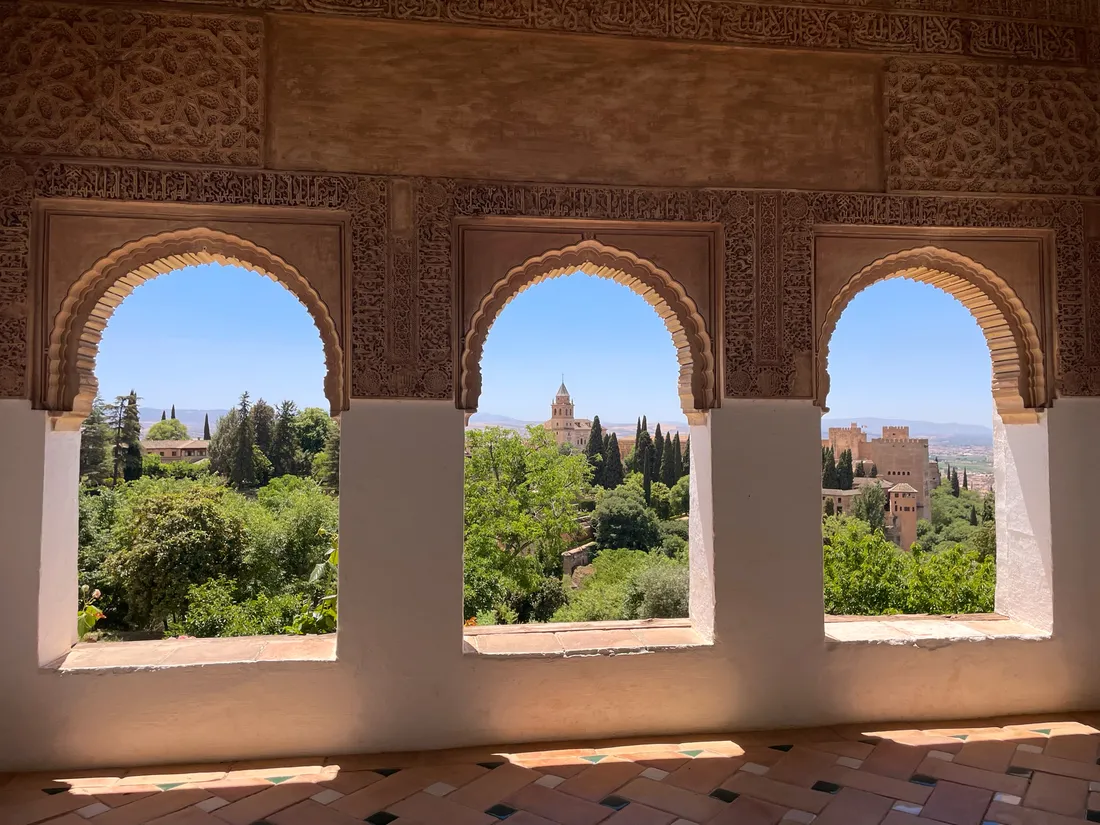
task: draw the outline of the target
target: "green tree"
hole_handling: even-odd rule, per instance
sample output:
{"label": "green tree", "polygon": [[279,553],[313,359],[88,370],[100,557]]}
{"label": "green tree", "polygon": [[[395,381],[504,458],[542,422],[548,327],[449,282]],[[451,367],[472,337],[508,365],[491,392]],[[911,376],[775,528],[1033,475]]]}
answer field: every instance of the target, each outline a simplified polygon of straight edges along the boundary
{"label": "green tree", "polygon": [[593,536],[599,548],[624,548],[638,550],[650,550],[660,544],[660,534],[656,515],[647,505],[645,500],[632,485],[626,484],[609,491],[600,498],[592,517]]}
{"label": "green tree", "polygon": [[671,436],[666,436],[664,445],[664,449],[661,466],[661,481],[667,487],[671,488],[679,477],[677,469],[677,448]]}
{"label": "green tree", "polygon": [[902,611],[898,606],[906,604],[904,563],[900,551],[879,532],[873,532],[863,520],[834,515],[826,518],[823,526],[824,544],[824,599],[826,613],[844,615],[877,615]]}
{"label": "green tree", "polygon": [[690,468],[691,464],[690,457],[690,439],[688,439],[685,444],[682,475],[686,476],[690,474]]}
{"label": "green tree", "polygon": [[140,415],[136,393],[132,390],[128,395],[118,396],[108,416],[108,423],[114,434],[113,459],[113,478],[116,485],[120,477],[126,481],[133,481],[141,476],[143,457],[140,444],[141,436]]}
{"label": "green tree", "polygon": [[961,491],[957,469],[952,469],[950,477],[951,493],[954,497],[959,498]]}
{"label": "green tree", "polygon": [[163,419],[151,426],[146,435],[147,439],[152,440],[163,440],[176,441],[190,439],[186,426],[176,418]]}
{"label": "green tree", "polygon": [[307,462],[306,466],[307,470],[315,455],[323,450],[330,430],[335,426],[332,418],[325,410],[315,407],[307,407],[298,413],[295,423],[299,446]]}
{"label": "green tree", "polygon": [[256,445],[269,459],[272,447],[275,418],[275,410],[261,398],[252,406],[251,411],[252,426]]}
{"label": "green tree", "polygon": [[969,489],[968,485],[968,481],[967,472],[966,468],[964,466],[964,470],[962,480],[962,489]]}
{"label": "green tree", "polygon": [[167,420],[167,416],[166,412],[162,409],[162,416],[161,421],[163,421]]}
{"label": "green tree", "polygon": [[835,515],[835,505],[833,499],[830,497],[825,500],[824,509],[824,514],[826,517]]}
{"label": "green tree", "polygon": [[652,466],[651,473],[651,477],[654,482],[659,481],[662,477],[662,467],[664,452],[664,438],[661,431],[660,422],[656,427],[653,442],[653,449],[651,455],[651,460]]}
{"label": "green tree", "polygon": [[859,478],[866,477],[866,473],[864,463],[861,461],[855,465],[854,476]]}
{"label": "green tree", "polygon": [[211,437],[211,433],[209,421],[209,417],[208,413],[204,415],[203,440],[210,441]]}
{"label": "green tree", "polygon": [[598,414],[593,419],[588,442],[585,448],[585,456],[592,470],[592,477],[596,484],[603,484],[603,465],[605,460],[604,449],[604,436]]}
{"label": "green tree", "polygon": [[605,489],[613,489],[624,482],[624,469],[622,463],[617,435],[613,431],[605,439],[603,473],[601,484]]}
{"label": "green tree", "polygon": [[298,413],[293,401],[283,401],[279,406],[273,430],[271,450],[269,457],[272,463],[274,476],[296,475],[304,472],[305,458],[302,453],[296,425]]}
{"label": "green tree", "polygon": [[878,474],[877,464],[872,463],[870,474],[870,478],[877,478]]}
{"label": "green tree", "polygon": [[[687,615],[687,561],[671,559],[663,554],[618,548],[602,550],[592,564],[593,573],[582,581],[579,589],[573,593],[568,603],[554,614],[553,621],[561,622],[623,620],[645,617],[660,617],[679,618]],[[648,573],[652,570],[663,571],[656,574]]]}
{"label": "green tree", "polygon": [[982,499],[982,523],[993,523],[995,520],[995,504],[994,493],[991,489]]}
{"label": "green tree", "polygon": [[176,414],[176,410],[174,404],[171,407],[171,415],[169,416],[172,420],[177,418]]}
{"label": "green tree", "polygon": [[248,393],[243,392],[237,408],[237,417],[230,449],[229,481],[238,488],[256,487],[259,482],[257,471],[257,463],[255,438]]}
{"label": "green tree", "polygon": [[670,494],[670,488],[660,481],[652,483],[649,506],[660,520],[665,520],[670,518],[671,511]]}
{"label": "green tree", "polygon": [[107,561],[125,593],[131,620],[140,627],[166,627],[170,617],[182,618],[186,612],[190,586],[221,576],[235,577],[241,567],[246,536],[243,522],[222,505],[226,491],[213,485],[151,479],[140,495],[129,496],[127,516],[120,517],[116,540],[119,550]]}
{"label": "green tree", "polygon": [[674,450],[673,448],[674,460],[674,465],[675,479],[678,479],[684,475],[684,460],[682,446],[678,430],[674,436],[673,440]]}
{"label": "green tree", "polygon": [[112,440],[112,434],[107,417],[106,406],[98,395],[93,402],[91,411],[82,424],[81,431],[80,458],[80,476],[93,486],[103,484],[110,475],[111,467],[108,458]]}
{"label": "green tree", "polygon": [[969,508],[969,521],[970,525],[975,526],[979,525],[976,509],[972,504]]}
{"label": "green tree", "polygon": [[882,485],[878,483],[865,485],[853,498],[852,509],[853,516],[867,523],[872,532],[884,529],[885,525],[885,512],[887,497]]}
{"label": "green tree", "polygon": [[672,487],[670,491],[670,515],[674,517],[678,517],[689,513],[690,503],[690,478],[687,476],[681,476]]}
{"label": "green tree", "polygon": [[823,455],[822,487],[825,489],[842,489],[839,487],[838,470],[832,448],[825,448]]}
{"label": "green tree", "polygon": [[312,474],[315,480],[326,490],[333,493],[339,493],[340,430],[338,423],[330,429],[324,449],[313,458]]}
{"label": "green tree", "polygon": [[839,489],[848,490],[852,489],[854,476],[853,469],[853,460],[851,450],[845,449],[841,453],[837,466],[837,477]]}
{"label": "green tree", "polygon": [[216,473],[225,477],[230,476],[233,460],[233,450],[239,418],[238,409],[232,408],[224,415],[220,417],[216,423],[215,430],[208,446],[208,453],[211,469]]}

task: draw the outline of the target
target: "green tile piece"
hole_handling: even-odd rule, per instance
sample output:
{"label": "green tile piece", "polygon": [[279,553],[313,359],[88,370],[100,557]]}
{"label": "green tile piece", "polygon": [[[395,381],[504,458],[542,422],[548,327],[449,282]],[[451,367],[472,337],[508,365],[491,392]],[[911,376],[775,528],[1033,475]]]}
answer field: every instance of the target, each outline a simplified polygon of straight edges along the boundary
{"label": "green tile piece", "polygon": [[1049,736],[1052,729],[1048,728],[1043,729],[1033,729],[1029,732],[1033,732]]}
{"label": "green tile piece", "polygon": [[265,777],[266,780],[273,784],[279,784],[284,782],[292,778],[292,776],[278,776],[274,777]]}
{"label": "green tile piece", "polygon": [[704,752],[700,749],[694,749],[696,750],[691,750],[679,751],[683,754],[693,758]]}
{"label": "green tile piece", "polygon": [[605,755],[594,755],[590,756],[585,756],[581,757],[581,758],[594,764],[598,763],[605,758]]}
{"label": "green tile piece", "polygon": [[964,734],[961,734],[957,735],[951,735],[951,738],[954,738],[958,739],[962,741],[966,741],[968,739],[968,735]]}
{"label": "green tile piece", "polygon": [[165,783],[161,784],[157,784],[156,787],[160,788],[163,791],[167,791],[185,784],[186,783]]}

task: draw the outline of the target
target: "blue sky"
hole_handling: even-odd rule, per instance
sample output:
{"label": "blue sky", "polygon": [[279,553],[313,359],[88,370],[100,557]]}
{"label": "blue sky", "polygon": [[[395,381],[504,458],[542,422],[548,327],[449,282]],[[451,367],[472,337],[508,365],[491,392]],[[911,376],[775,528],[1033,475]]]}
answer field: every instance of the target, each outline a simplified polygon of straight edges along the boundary
{"label": "blue sky", "polygon": [[[108,399],[135,388],[149,408],[218,409],[232,405],[243,389],[274,404],[287,397],[302,406],[326,406],[322,387],[324,364],[320,338],[305,308],[285,288],[253,272],[210,264],[174,272],[140,286],[116,310],[104,334],[97,363],[101,394]],[[546,281],[519,294],[504,310],[491,329],[484,348],[481,411],[526,420],[543,420],[563,373],[581,417],[599,414],[608,423],[632,422],[642,412],[652,420],[682,420],[676,389],[678,368],[670,336],[653,309],[629,289],[611,281],[577,274]],[[990,425],[990,357],[980,330],[964,306],[933,287],[897,280],[878,284],[857,295],[840,320],[830,348],[830,414],[843,418],[886,417]]]}

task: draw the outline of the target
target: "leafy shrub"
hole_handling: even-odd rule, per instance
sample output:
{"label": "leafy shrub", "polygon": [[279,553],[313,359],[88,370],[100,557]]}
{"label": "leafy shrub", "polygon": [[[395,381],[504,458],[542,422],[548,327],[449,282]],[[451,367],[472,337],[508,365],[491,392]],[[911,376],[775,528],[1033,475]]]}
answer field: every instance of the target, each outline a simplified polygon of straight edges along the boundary
{"label": "leafy shrub", "polygon": [[687,565],[668,563],[664,564],[652,564],[637,571],[628,582],[623,609],[624,618],[639,619],[664,618],[680,618],[688,616],[689,583],[689,573]]}
{"label": "leafy shrub", "polygon": [[648,550],[657,546],[661,542],[657,519],[653,511],[646,507],[644,499],[631,487],[623,485],[602,496],[595,510],[592,520],[595,540],[600,548],[621,548],[637,550]]}
{"label": "leafy shrub", "polygon": [[[554,613],[553,621],[564,622],[589,621],[602,621],[652,617],[670,612],[675,616],[687,616],[687,567],[685,563],[672,560],[661,554],[629,549],[616,548],[602,551],[593,563],[593,574],[584,580],[580,588],[572,593],[569,603]],[[656,569],[683,572],[651,574],[647,572]],[[684,589],[680,590],[679,577],[683,577]]]}
{"label": "leafy shrub", "polygon": [[670,516],[675,517],[685,515],[689,513],[690,497],[690,477],[686,475],[678,479],[671,489],[669,498],[670,506]]}
{"label": "leafy shrub", "polygon": [[295,594],[269,596],[262,594],[254,598],[238,602],[235,595],[236,583],[230,579],[218,578],[190,587],[188,596],[189,604],[184,620],[170,622],[170,634],[200,637],[220,637],[254,635],[269,635],[283,633],[286,625],[290,624],[308,603],[302,596]]}

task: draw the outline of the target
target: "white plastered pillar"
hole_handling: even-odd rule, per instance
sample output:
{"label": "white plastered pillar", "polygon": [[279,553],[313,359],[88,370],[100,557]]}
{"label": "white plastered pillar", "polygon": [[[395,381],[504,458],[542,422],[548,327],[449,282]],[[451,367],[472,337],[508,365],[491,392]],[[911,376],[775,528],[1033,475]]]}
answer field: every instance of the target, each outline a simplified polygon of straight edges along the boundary
{"label": "white plastered pillar", "polygon": [[415,675],[432,671],[441,660],[461,657],[463,571],[462,542],[463,525],[464,413],[450,402],[422,401],[353,400],[341,417],[340,558],[338,656],[344,660],[363,661],[373,668],[383,668],[400,686],[402,673],[415,682]]}
{"label": "white plastered pillar", "polygon": [[46,412],[32,409],[28,400],[0,400],[0,452],[5,458],[0,468],[0,600],[9,619],[5,645],[13,645],[12,668],[44,665],[64,655],[76,640],[79,455],[80,432],[53,431]]}
{"label": "white plastered pillar", "polygon": [[[709,422],[714,541],[715,637],[719,643],[747,649],[758,646],[767,649],[764,658],[782,671],[782,662],[823,644],[823,581],[820,506],[820,410],[807,400],[723,400],[723,407],[710,413]],[[693,439],[692,458],[695,462],[696,447]],[[757,673],[765,683],[768,674]]]}

